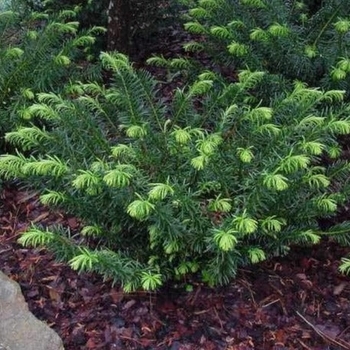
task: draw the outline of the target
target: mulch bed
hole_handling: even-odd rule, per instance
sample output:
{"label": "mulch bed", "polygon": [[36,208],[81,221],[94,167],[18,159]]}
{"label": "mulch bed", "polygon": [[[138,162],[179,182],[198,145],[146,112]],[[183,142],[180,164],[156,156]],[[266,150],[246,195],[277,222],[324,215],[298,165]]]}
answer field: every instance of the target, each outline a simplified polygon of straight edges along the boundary
{"label": "mulch bed", "polygon": [[222,350],[272,349],[276,350],[299,349],[325,350],[350,349],[350,278],[338,273],[339,260],[348,253],[349,249],[343,248],[330,241],[311,248],[295,248],[287,257],[274,259],[259,265],[240,270],[236,280],[226,287],[211,288],[191,280],[192,291],[186,292],[186,282],[166,287],[156,293],[141,293],[125,294],[117,287],[93,274],[79,275],[64,264],[55,262],[50,253],[42,249],[27,249],[15,243],[21,232],[33,223],[45,225],[60,224],[75,230],[80,226],[78,220],[58,212],[52,212],[41,205],[34,194],[13,187],[3,189],[0,203],[0,269],[21,285],[23,293],[33,314],[50,325],[62,337],[66,350],[97,349]]}

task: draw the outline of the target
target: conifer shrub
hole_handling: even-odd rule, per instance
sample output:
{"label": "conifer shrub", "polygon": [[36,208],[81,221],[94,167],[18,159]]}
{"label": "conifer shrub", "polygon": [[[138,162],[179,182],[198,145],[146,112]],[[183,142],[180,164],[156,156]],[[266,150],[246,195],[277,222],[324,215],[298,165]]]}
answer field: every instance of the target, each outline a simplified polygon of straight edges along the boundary
{"label": "conifer shrub", "polygon": [[[324,91],[296,81],[292,89],[281,91],[266,105],[254,96],[254,88],[268,73],[246,70],[239,71],[237,82],[228,83],[211,71],[202,72],[194,83],[183,89],[175,89],[171,103],[163,102],[157,91],[157,81],[144,71],[136,71],[124,55],[101,53],[102,66],[114,75],[108,86],[95,83],[70,82],[61,93],[37,93],[35,102],[21,112],[29,121],[43,121],[45,128],[37,123],[6,133],[5,140],[18,149],[17,154],[3,154],[0,159],[0,176],[5,179],[17,179],[39,190],[41,203],[61,208],[82,219],[83,226],[80,232],[72,232],[61,227],[32,227],[18,240],[25,245],[44,246],[53,251],[58,260],[66,261],[77,271],[94,271],[121,284],[126,292],[137,289],[154,290],[169,280],[195,274],[211,285],[224,284],[234,277],[239,266],[259,262],[272,256],[286,254],[292,244],[306,245],[318,243],[325,235],[344,244],[350,244],[349,223],[343,223],[321,230],[317,219],[334,215],[338,206],[346,200],[350,190],[348,182],[350,163],[338,158],[342,150],[336,136],[350,134],[349,106],[343,103],[344,91],[334,90]],[[328,157],[328,166],[319,160]]]}
{"label": "conifer shrub", "polygon": [[[130,27],[128,31],[130,35],[130,46],[133,51],[129,54],[137,55],[139,50],[146,50],[151,42],[154,46],[159,39],[159,32],[172,25],[179,19],[179,12],[182,7],[177,0],[128,0],[130,9],[129,17],[130,23]],[[80,9],[77,19],[83,28],[91,28],[91,26],[99,26],[108,27],[108,10],[111,0],[15,0],[11,0],[28,9],[40,10],[44,9],[52,13],[59,13],[63,7],[69,9],[73,9],[78,5]],[[106,50],[106,40],[100,39],[96,46],[96,51]]]}
{"label": "conifer shrub", "polygon": [[0,99],[1,106],[0,111],[0,149],[4,147],[3,138],[4,133],[12,129],[19,123],[26,123],[23,112],[28,105],[33,103],[34,95],[39,92],[54,92],[59,93],[70,80],[98,79],[100,75],[100,69],[89,61],[89,49],[95,40],[95,36],[103,32],[103,28],[97,27],[84,31],[79,31],[79,24],[75,19],[77,12],[70,10],[63,10],[59,13],[53,15],[43,12],[33,12],[27,15],[21,12],[7,11],[0,12]]}
{"label": "conifer shrub", "polygon": [[256,0],[186,0],[191,8],[187,14],[185,28],[191,33],[196,34],[198,39],[185,44],[185,49],[189,51],[203,51],[214,61],[232,71],[246,68],[267,71],[273,74],[281,75],[292,80],[297,79],[307,82],[311,86],[319,86],[325,89],[341,89],[349,91],[350,74],[350,32],[349,1],[338,0],[322,1],[318,7],[314,1]]}

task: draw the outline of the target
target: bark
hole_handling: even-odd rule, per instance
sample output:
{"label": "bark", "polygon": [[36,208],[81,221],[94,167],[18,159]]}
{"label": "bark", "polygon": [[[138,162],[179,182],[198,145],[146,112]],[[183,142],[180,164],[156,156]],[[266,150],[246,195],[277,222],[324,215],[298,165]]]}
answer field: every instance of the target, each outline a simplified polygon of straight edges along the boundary
{"label": "bark", "polygon": [[107,40],[107,49],[110,51],[117,51],[128,55],[130,48],[130,35],[131,15],[130,0],[110,0],[108,10],[108,17]]}

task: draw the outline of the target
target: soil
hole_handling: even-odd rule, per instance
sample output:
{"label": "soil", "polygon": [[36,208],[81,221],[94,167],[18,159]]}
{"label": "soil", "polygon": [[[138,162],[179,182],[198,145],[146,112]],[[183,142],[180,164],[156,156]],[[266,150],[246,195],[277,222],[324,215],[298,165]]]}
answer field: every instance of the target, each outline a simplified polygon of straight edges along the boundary
{"label": "soil", "polygon": [[339,259],[349,253],[349,249],[328,241],[316,246],[307,248],[294,248],[288,256],[271,260],[239,271],[237,278],[228,287],[210,288],[200,283],[183,281],[177,285],[167,286],[155,293],[144,293],[125,294],[117,287],[93,274],[78,274],[63,263],[57,263],[46,250],[24,248],[17,243],[18,236],[32,224],[51,225],[63,225],[74,231],[80,226],[78,220],[58,212],[53,212],[38,203],[37,195],[11,186],[2,190],[0,209],[0,269],[21,285],[24,296],[33,314],[50,325],[62,337],[66,350],[101,349],[217,350],[245,350],[252,349],[281,350],[294,349],[333,350],[350,349],[350,278],[338,273]]}

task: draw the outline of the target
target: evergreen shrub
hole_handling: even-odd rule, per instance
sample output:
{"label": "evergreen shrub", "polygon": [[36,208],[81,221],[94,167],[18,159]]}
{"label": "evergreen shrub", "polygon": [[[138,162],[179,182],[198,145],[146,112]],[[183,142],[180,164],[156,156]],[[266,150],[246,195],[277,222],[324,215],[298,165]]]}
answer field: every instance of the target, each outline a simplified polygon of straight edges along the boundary
{"label": "evergreen shrub", "polygon": [[63,10],[54,16],[43,12],[33,12],[27,15],[10,11],[0,12],[0,125],[0,150],[4,145],[3,134],[15,127],[18,123],[25,124],[26,116],[22,113],[28,105],[33,103],[34,95],[39,92],[60,92],[71,79],[97,79],[100,75],[100,68],[88,61],[89,49],[95,40],[95,36],[105,30],[97,27],[84,31],[79,31],[79,23],[74,20],[78,12],[71,10]]}
{"label": "evergreen shrub", "polygon": [[[61,208],[81,218],[83,226],[79,233],[56,227],[31,227],[19,240],[25,245],[44,246],[53,251],[59,260],[68,261],[71,267],[80,271],[94,271],[121,284],[126,292],[137,289],[154,290],[169,280],[195,273],[211,285],[227,283],[236,273],[238,267],[264,260],[271,256],[286,254],[292,244],[317,244],[324,235],[345,244],[350,244],[349,223],[342,223],[323,230],[318,225],[318,218],[333,216],[349,194],[349,163],[338,158],[342,150],[336,136],[350,133],[349,106],[343,103],[344,90],[323,91],[296,81],[291,90],[280,91],[268,104],[262,104],[254,95],[254,88],[268,73],[246,70],[239,71],[237,82],[225,83],[220,76],[208,71],[201,73],[195,82],[186,88],[173,91],[173,102],[163,102],[157,91],[157,82],[146,71],[136,71],[124,55],[101,53],[103,69],[111,71],[114,77],[108,86],[94,82],[86,83],[72,82],[60,93],[38,93],[35,101],[20,113],[30,121],[42,121],[46,128],[36,125],[19,128],[6,134],[6,140],[18,150],[18,154],[3,154],[0,159],[0,175],[7,180],[15,178],[40,190],[42,203]],[[329,166],[323,165],[322,157],[327,157]]]}
{"label": "evergreen shrub", "polygon": [[[137,55],[140,50],[146,50],[151,42],[154,45],[156,41],[159,41],[159,32],[174,24],[175,19],[179,19],[179,12],[182,7],[177,0],[150,0],[146,1],[140,0],[128,0],[130,9],[130,27],[128,32],[130,33],[130,48],[132,49],[130,54]],[[43,9],[52,13],[59,13],[63,7],[69,9],[73,9],[77,6],[81,7],[77,18],[83,28],[91,28],[91,26],[102,26],[107,28],[108,24],[107,14],[110,2],[110,0],[12,0],[25,8],[34,10]],[[96,50],[106,50],[106,40],[99,40]],[[121,2],[126,0],[117,0]]]}
{"label": "evergreen shrub", "polygon": [[232,73],[238,69],[262,70],[292,79],[298,79],[306,82],[311,86],[319,86],[325,89],[340,89],[349,91],[350,74],[350,19],[349,15],[350,1],[338,0],[321,1],[318,7],[314,1],[256,0],[184,0],[190,7],[186,19],[185,28],[191,33],[197,35],[198,40],[191,41],[184,46],[187,51],[203,51],[209,56],[211,61],[215,61]]}

